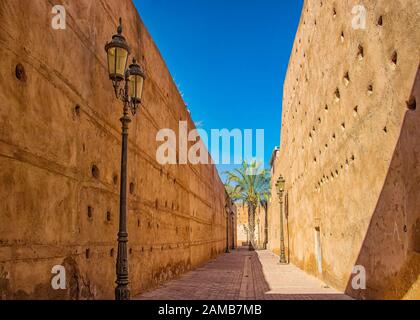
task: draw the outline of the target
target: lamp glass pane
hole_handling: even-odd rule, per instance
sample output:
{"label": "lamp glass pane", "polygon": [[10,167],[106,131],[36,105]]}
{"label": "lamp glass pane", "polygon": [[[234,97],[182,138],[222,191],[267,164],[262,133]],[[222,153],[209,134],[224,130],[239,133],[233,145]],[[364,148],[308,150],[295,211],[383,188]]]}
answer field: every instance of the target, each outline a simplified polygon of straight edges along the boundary
{"label": "lamp glass pane", "polygon": [[129,95],[132,99],[136,101],[140,101],[142,97],[143,91],[143,85],[144,81],[143,77],[136,75],[131,75],[129,78],[129,82],[128,86],[129,90]]}
{"label": "lamp glass pane", "polygon": [[122,78],[124,78],[125,71],[127,62],[128,53],[125,49],[117,47],[113,47],[115,48],[110,48],[108,51],[108,65],[109,73],[112,79],[115,76]]}
{"label": "lamp glass pane", "polygon": [[281,180],[280,179],[277,183],[277,186],[278,190],[283,191],[285,186],[285,181]]}

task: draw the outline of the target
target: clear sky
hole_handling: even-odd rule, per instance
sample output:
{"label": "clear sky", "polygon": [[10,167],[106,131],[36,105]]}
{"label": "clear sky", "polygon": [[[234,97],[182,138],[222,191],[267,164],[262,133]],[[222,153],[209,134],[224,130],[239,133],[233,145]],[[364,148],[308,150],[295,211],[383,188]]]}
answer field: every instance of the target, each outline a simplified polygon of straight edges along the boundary
{"label": "clear sky", "polygon": [[[297,29],[304,0],[133,0],[142,18],[155,41],[191,112],[193,120],[208,132],[212,129],[265,129],[265,164],[268,168],[271,153],[274,147],[279,145],[280,135],[283,84],[294,39]],[[222,166],[218,166],[220,174],[231,167]]]}

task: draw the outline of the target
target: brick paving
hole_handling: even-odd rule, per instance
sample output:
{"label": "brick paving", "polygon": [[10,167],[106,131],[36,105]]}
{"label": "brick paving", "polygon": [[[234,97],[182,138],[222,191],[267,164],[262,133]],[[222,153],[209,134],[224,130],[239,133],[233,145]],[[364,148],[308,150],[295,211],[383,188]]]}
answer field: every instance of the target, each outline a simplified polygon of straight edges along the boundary
{"label": "brick paving", "polygon": [[268,251],[249,252],[246,248],[241,248],[229,254],[225,254],[201,267],[184,275],[180,278],[169,282],[153,291],[147,292],[134,299],[141,300],[346,300],[350,298],[344,294],[326,286],[323,282],[292,265],[279,265],[277,256]]}

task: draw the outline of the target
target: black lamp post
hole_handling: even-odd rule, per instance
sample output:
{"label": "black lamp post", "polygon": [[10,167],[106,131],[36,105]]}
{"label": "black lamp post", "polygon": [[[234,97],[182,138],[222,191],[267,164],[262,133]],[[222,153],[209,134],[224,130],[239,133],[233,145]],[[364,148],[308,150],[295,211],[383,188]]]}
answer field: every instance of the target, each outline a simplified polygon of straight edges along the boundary
{"label": "black lamp post", "polygon": [[232,250],[235,250],[235,216],[233,210],[232,213],[232,217],[231,222],[232,220],[232,226],[231,230],[232,234]]}
{"label": "black lamp post", "polygon": [[225,207],[226,217],[226,248],[225,253],[230,253],[229,248],[229,219],[230,211],[231,211],[229,203],[229,199],[227,199]]}
{"label": "black lamp post", "polygon": [[[106,44],[105,49],[107,53],[108,70],[110,79],[112,81],[116,97],[123,102],[123,115],[120,120],[122,124],[122,142],[121,165],[120,207],[120,213],[118,239],[118,249],[116,267],[116,272],[117,278],[116,283],[115,296],[116,300],[130,300],[130,292],[128,288],[129,279],[128,272],[128,267],[127,246],[128,240],[126,210],[127,174],[127,158],[128,136],[128,125],[131,121],[129,114],[130,110],[134,117],[140,104],[143,92],[143,87],[145,76],[143,71],[134,58],[132,64],[127,68],[128,57],[130,53],[130,48],[122,34],[122,24],[120,19],[117,34],[112,37],[112,41]],[[123,87],[121,85],[124,80]]]}
{"label": "black lamp post", "polygon": [[287,262],[285,252],[284,232],[283,211],[283,198],[285,187],[285,179],[281,176],[280,176],[277,181],[276,185],[278,197],[279,197],[280,211],[280,264],[287,264]]}

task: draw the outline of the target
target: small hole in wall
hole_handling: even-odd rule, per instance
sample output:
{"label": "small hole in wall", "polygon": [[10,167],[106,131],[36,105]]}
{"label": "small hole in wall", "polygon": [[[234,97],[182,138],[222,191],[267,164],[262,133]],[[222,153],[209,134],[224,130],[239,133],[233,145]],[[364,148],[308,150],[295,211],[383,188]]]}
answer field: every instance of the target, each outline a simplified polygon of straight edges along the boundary
{"label": "small hole in wall", "polygon": [[344,82],[346,86],[350,83],[350,79],[349,72],[346,72],[344,76]]}
{"label": "small hole in wall", "polygon": [[131,247],[129,250],[129,254],[132,255],[133,251],[133,249]]}
{"label": "small hole in wall", "polygon": [[119,175],[115,174],[113,176],[113,184],[116,185],[118,184],[118,176]]}
{"label": "small hole in wall", "polygon": [[89,259],[91,255],[90,250],[91,249],[86,249],[85,254],[86,259]]}
{"label": "small hole in wall", "polygon": [[385,126],[383,129],[384,133],[388,133],[388,128]]}
{"label": "small hole in wall", "polygon": [[344,32],[341,32],[341,36],[340,39],[343,44],[344,41]]}
{"label": "small hole in wall", "polygon": [[393,66],[396,66],[398,61],[398,54],[395,50],[392,54],[391,58],[391,62]]}
{"label": "small hole in wall", "polygon": [[404,225],[404,230],[403,228],[405,234],[406,233],[408,232],[408,228],[407,225]]}
{"label": "small hole in wall", "polygon": [[140,227],[140,220],[138,218],[137,222],[137,226]]}
{"label": "small hole in wall", "polygon": [[343,131],[344,130],[346,129],[346,125],[344,121],[341,125]]}
{"label": "small hole in wall", "polygon": [[335,132],[332,136],[333,140],[337,139],[336,138],[336,136]]}
{"label": "small hole in wall", "polygon": [[336,8],[334,6],[333,11],[333,17],[335,18],[337,14]]}
{"label": "small hole in wall", "polygon": [[156,199],[155,202],[155,208],[158,209],[158,199]]}
{"label": "small hole in wall", "polygon": [[18,63],[15,68],[15,75],[18,80],[24,82],[26,82],[27,78],[25,69],[22,64]]}
{"label": "small hole in wall", "polygon": [[355,116],[357,116],[359,109],[358,105],[357,107],[356,105],[354,109],[353,108]]}
{"label": "small hole in wall", "polygon": [[110,257],[114,257],[114,250],[113,247],[110,251]]}
{"label": "small hole in wall", "polygon": [[368,95],[372,95],[373,93],[373,85],[369,85],[368,88],[368,93],[367,91]]}
{"label": "small hole in wall", "polygon": [[340,100],[340,92],[338,88],[337,88],[335,92],[335,96],[337,102],[338,101]]}
{"label": "small hole in wall", "polygon": [[325,111],[328,112],[329,108],[327,104],[325,107]]}
{"label": "small hole in wall", "polygon": [[81,111],[81,107],[78,105],[76,105],[74,109],[74,111],[77,117],[78,116],[79,118]]}
{"label": "small hole in wall", "polygon": [[99,179],[100,175],[100,171],[98,167],[94,164],[93,164],[91,168],[91,171],[92,175],[95,179]]}
{"label": "small hole in wall", "polygon": [[383,26],[383,16],[381,15],[378,19],[377,25],[379,26]]}
{"label": "small hole in wall", "polygon": [[129,191],[131,195],[134,195],[135,191],[135,185],[132,181],[132,183],[130,183],[129,187]]}
{"label": "small hole in wall", "polygon": [[110,222],[111,220],[111,212],[108,211],[106,214],[106,218],[107,222]]}
{"label": "small hole in wall", "polygon": [[359,45],[358,48],[358,56],[359,60],[362,60],[364,57],[364,49],[362,45]]}
{"label": "small hole in wall", "polygon": [[415,111],[416,109],[416,99],[413,95],[407,102],[407,108],[412,111]]}
{"label": "small hole in wall", "polygon": [[87,211],[88,218],[91,219],[93,216],[93,208],[90,206],[88,206]]}

